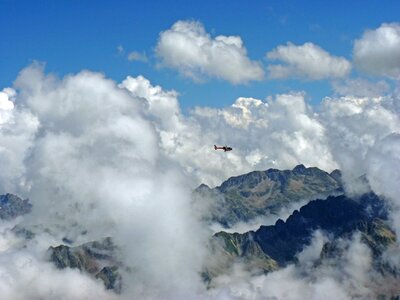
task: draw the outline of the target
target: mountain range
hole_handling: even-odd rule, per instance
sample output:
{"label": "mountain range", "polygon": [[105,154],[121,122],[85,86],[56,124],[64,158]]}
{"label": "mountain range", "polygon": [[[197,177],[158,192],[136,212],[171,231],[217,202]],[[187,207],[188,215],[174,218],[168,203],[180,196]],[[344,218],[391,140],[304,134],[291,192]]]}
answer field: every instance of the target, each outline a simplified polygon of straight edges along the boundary
{"label": "mountain range", "polygon": [[[341,180],[341,174],[339,170],[328,173],[316,168],[310,168],[300,165],[291,170],[275,170],[257,171],[230,178],[217,187],[211,188],[205,185],[200,186],[193,192],[197,201],[210,201],[214,203],[207,221],[217,222],[227,227],[240,221],[248,221],[255,217],[278,212],[283,207],[287,207],[293,203],[305,203],[301,208],[294,210],[286,220],[279,219],[274,225],[262,226],[255,230],[242,233],[217,232],[210,239],[210,247],[212,255],[202,274],[204,280],[211,287],[216,276],[229,273],[234,263],[241,263],[246,269],[255,272],[267,273],[298,262],[298,254],[310,244],[316,229],[331,237],[325,242],[320,253],[320,262],[329,258],[340,256],[342,250],[335,241],[351,238],[356,234],[360,235],[360,240],[372,250],[374,268],[382,274],[397,278],[400,272],[389,268],[381,259],[384,252],[396,242],[396,235],[389,225],[387,208],[385,202],[372,192],[352,198],[344,195]],[[103,281],[105,287],[119,293],[123,287],[123,279],[119,272],[121,268],[130,269],[117,259],[118,245],[114,245],[111,236],[98,241],[89,241],[85,244],[71,246],[73,241],[65,240],[60,245],[49,245],[48,254],[49,259],[58,268],[76,268]],[[23,200],[16,195],[7,194],[0,197],[0,217],[7,220],[30,212],[32,206],[28,200]],[[27,229],[16,226],[15,233],[23,233],[27,239],[34,235]]]}

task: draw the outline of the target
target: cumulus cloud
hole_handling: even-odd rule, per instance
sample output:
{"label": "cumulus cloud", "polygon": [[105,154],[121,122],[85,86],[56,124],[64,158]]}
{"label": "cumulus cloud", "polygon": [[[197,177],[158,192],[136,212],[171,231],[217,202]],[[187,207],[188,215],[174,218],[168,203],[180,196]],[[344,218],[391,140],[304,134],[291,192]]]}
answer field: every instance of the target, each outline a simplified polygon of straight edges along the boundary
{"label": "cumulus cloud", "polygon": [[384,23],[379,28],[372,30],[367,30],[360,39],[355,41],[353,51],[353,56],[355,64],[359,69],[373,75],[385,76],[396,79],[400,78],[400,23]]}
{"label": "cumulus cloud", "polygon": [[[1,187],[10,191],[17,191],[25,197],[29,197],[33,205],[33,211],[23,220],[22,225],[39,231],[35,242],[46,247],[62,243],[62,238],[67,237],[77,244],[108,236],[112,237],[121,250],[121,260],[134,271],[124,274],[127,284],[122,295],[127,297],[185,299],[203,287],[199,273],[204,252],[202,229],[190,209],[190,189],[179,167],[160,154],[159,139],[155,126],[147,118],[148,113],[142,99],[131,94],[100,74],[86,71],[60,79],[44,73],[42,65],[34,64],[21,72],[15,83],[14,108],[9,104],[3,105],[12,112],[17,127],[9,121],[1,127],[10,126],[10,130],[5,131],[12,139],[1,137],[2,147],[9,150],[18,137],[18,129],[26,122],[21,116],[23,112],[35,120],[32,132],[28,126],[24,126],[23,143],[30,142],[19,151],[16,159],[9,162],[11,169],[16,169],[15,179],[23,178],[26,184],[22,186],[2,174]],[[84,297],[101,285],[88,277],[73,271],[57,271],[47,267],[39,267],[46,262],[44,257],[32,259],[32,275],[22,276],[19,265],[10,264],[2,270],[3,278],[8,278],[9,299],[18,299],[20,287],[29,279],[39,290],[37,298],[51,298],[58,285],[45,284],[47,280],[61,282],[69,289],[79,291],[67,293],[67,299]],[[38,228],[48,231],[50,237],[43,237]],[[0,253],[1,260],[7,260],[6,256],[9,251]],[[80,289],[79,285],[88,286],[88,292]],[[26,251],[36,251],[32,246],[27,245]],[[2,153],[1,159],[8,159],[7,154]],[[193,231],[198,233],[197,238],[192,236]],[[105,298],[105,294],[96,298]]]}
{"label": "cumulus cloud", "polygon": [[349,61],[342,57],[337,57],[330,54],[326,51],[313,43],[306,43],[300,46],[296,46],[288,41],[287,45],[281,45],[266,54],[266,56],[269,60],[282,62],[282,64],[273,64],[268,66],[268,73],[270,78],[275,79],[280,79],[292,77],[299,78],[303,78],[313,80],[317,80],[333,78],[339,78],[347,76],[351,69],[351,65]]}
{"label": "cumulus cloud", "polygon": [[229,81],[234,84],[244,83],[255,80],[261,80],[264,75],[263,69],[259,63],[249,59],[242,40],[239,36],[226,36],[220,35],[213,38],[205,30],[201,23],[192,21],[178,21],[169,29],[160,33],[159,39],[156,48],[156,54],[161,60],[161,65],[178,70],[182,75],[198,80],[208,77],[213,77]]}
{"label": "cumulus cloud", "polygon": [[175,90],[169,91],[165,91],[159,86],[155,86],[151,85],[150,81],[142,76],[139,76],[135,78],[128,76],[119,86],[128,90],[133,96],[141,99],[148,117],[154,120],[154,124],[161,130],[170,130],[170,131],[178,129],[182,122],[181,120],[180,109],[178,101],[178,94]]}
{"label": "cumulus cloud", "polygon": [[[325,138],[325,130],[317,116],[305,102],[304,94],[296,93],[279,95],[267,102],[252,98],[239,98],[229,107],[218,109],[207,107],[196,107],[187,118],[180,113],[175,91],[164,91],[159,87],[152,87],[148,81],[141,77],[128,77],[121,86],[126,87],[134,96],[143,99],[148,106],[148,117],[156,121],[155,126],[160,135],[162,152],[174,161],[179,163],[186,171],[188,176],[198,184],[202,182],[213,186],[219,184],[228,177],[245,173],[257,169],[266,169],[270,167],[283,168],[290,168],[301,163],[311,166],[317,166],[326,170],[334,170],[337,166],[333,160]],[[233,152],[221,154],[211,147],[215,144],[229,145],[235,148]]]}

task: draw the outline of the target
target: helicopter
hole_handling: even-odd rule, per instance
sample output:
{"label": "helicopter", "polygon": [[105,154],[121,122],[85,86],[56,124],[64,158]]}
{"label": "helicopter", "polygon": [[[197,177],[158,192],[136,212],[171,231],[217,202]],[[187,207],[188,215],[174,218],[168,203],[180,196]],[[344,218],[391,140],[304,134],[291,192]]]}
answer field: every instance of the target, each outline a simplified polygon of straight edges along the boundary
{"label": "helicopter", "polygon": [[214,145],[214,150],[224,150],[224,152],[231,151],[232,149],[232,147],[226,146],[218,146]]}

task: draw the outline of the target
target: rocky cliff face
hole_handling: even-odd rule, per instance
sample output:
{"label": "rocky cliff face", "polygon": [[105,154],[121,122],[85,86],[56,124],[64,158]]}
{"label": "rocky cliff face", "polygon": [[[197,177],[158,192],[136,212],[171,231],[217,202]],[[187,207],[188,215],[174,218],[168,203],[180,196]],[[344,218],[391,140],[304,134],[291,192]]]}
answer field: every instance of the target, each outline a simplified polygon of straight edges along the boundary
{"label": "rocky cliff face", "polygon": [[271,169],[264,171],[256,171],[236,177],[231,177],[216,188],[212,189],[205,185],[202,185],[196,189],[196,193],[204,197],[213,199],[216,203],[213,207],[212,215],[212,219],[226,226],[229,226],[239,221],[247,221],[258,216],[266,214],[268,212],[273,213],[278,211],[282,206],[302,200],[311,200],[319,198],[325,198],[330,195],[337,195],[343,192],[342,188],[340,171],[336,170],[330,174],[317,168],[307,168],[303,165],[298,165],[292,170],[283,170]]}

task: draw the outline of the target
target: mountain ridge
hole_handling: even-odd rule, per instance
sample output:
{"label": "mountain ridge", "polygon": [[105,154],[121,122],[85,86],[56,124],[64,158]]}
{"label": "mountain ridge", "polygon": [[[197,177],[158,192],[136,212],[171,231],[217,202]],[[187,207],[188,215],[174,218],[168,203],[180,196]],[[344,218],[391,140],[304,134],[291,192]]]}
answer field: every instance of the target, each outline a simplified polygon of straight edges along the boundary
{"label": "mountain ridge", "polygon": [[280,209],[286,205],[304,200],[308,201],[315,199],[344,193],[341,181],[341,172],[338,170],[328,173],[315,167],[308,168],[301,164],[290,170],[269,169],[264,171],[253,171],[242,175],[230,177],[214,189],[202,184],[194,192],[201,197],[211,199],[214,201],[210,219],[221,224],[227,228],[238,222],[246,222],[258,216],[268,213],[277,213]]}

